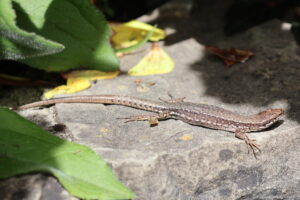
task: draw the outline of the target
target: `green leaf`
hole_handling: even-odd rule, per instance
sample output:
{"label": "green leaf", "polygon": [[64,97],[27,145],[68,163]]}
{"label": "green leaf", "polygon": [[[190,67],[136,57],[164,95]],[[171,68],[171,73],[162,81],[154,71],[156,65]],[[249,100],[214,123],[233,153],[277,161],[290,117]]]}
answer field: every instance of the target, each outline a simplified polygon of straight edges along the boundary
{"label": "green leaf", "polygon": [[134,198],[134,194],[127,188],[117,181],[112,172],[105,162],[90,149],[84,146],[66,141],[52,135],[31,122],[23,118],[17,114],[5,108],[0,108],[0,178],[5,178],[19,174],[37,171],[48,172],[56,176],[61,183],[72,195],[85,199],[130,199]]}
{"label": "green leaf", "polygon": [[16,26],[15,21],[16,16],[12,7],[11,0],[1,0],[0,3],[0,59],[23,59],[38,56],[46,55],[56,53],[61,51],[64,49],[64,45],[48,40],[44,38],[33,33],[27,32],[21,29]]}
{"label": "green leaf", "polygon": [[[1,24],[5,24],[3,30],[7,30],[7,23],[12,24],[19,27],[17,31],[12,30],[12,34],[16,34],[18,30],[29,33],[46,38],[48,42],[54,41],[65,48],[60,52],[56,51],[43,56],[36,54],[36,56],[26,57],[26,59],[18,60],[31,66],[49,71],[64,71],[82,66],[104,71],[114,71],[118,69],[119,63],[109,43],[110,30],[102,14],[91,4],[89,0],[11,0],[13,4],[17,17],[14,22],[12,17],[7,18],[7,16],[12,15],[12,11],[5,8],[0,8],[6,13],[0,14]],[[18,51],[27,52],[27,48],[37,48],[39,43],[30,43],[25,39],[26,48],[18,49],[19,48],[12,49]],[[2,39],[0,39],[0,48],[7,50],[7,40],[4,36],[1,31]],[[51,48],[48,44],[46,47]],[[9,0],[5,0],[7,3]],[[20,40],[25,40],[21,38]]]}

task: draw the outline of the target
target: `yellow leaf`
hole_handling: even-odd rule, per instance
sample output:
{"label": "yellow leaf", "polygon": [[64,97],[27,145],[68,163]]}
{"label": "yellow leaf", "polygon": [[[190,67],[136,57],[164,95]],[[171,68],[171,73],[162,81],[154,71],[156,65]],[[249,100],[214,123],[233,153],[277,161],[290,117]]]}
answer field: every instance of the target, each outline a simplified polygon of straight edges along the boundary
{"label": "yellow leaf", "polygon": [[68,94],[78,92],[85,89],[89,88],[91,85],[89,80],[85,79],[68,79],[67,84],[68,85],[62,85],[55,88],[45,93],[44,92],[44,97],[47,99],[53,98],[55,95],[62,94]]}
{"label": "yellow leaf", "polygon": [[111,39],[115,49],[124,48],[126,48],[137,44],[142,41],[149,32],[150,31],[154,30],[153,33],[149,39],[151,41],[158,41],[165,38],[166,35],[164,31],[148,24],[143,23],[135,20],[133,20],[126,23],[120,24],[111,23],[110,25],[112,29],[114,32],[114,34]]}
{"label": "yellow leaf", "polygon": [[142,31],[146,31],[146,33],[153,30],[154,29],[153,35],[150,37],[150,41],[156,42],[157,41],[164,39],[166,36],[165,32],[161,29],[155,27],[151,25],[134,20],[133,20],[124,24],[124,26],[134,29],[140,30]]}
{"label": "yellow leaf", "polygon": [[62,85],[55,88],[45,93],[44,92],[44,97],[47,99],[51,98],[58,94],[66,94],[75,93],[81,91],[90,87],[91,85],[90,81],[95,80],[104,79],[108,79],[116,77],[119,73],[119,71],[111,72],[105,72],[93,70],[79,70],[64,74],[63,73],[63,77],[67,79],[67,85]]}
{"label": "yellow leaf", "polygon": [[173,61],[167,54],[159,45],[154,43],[151,48],[150,52],[136,65],[128,71],[128,74],[132,76],[139,76],[155,74],[161,74],[171,72],[174,68],[175,65]]}
{"label": "yellow leaf", "polygon": [[121,71],[107,72],[100,71],[94,70],[77,70],[66,74],[63,74],[63,77],[66,79],[73,78],[73,79],[77,78],[81,78],[91,80],[108,79],[110,79],[116,77],[120,72]]}

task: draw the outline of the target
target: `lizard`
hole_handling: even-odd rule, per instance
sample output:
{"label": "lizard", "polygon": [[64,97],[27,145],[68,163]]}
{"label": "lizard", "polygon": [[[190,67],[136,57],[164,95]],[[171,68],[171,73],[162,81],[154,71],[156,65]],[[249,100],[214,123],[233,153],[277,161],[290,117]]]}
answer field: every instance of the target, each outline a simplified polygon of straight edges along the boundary
{"label": "lizard", "polygon": [[147,120],[153,125],[157,124],[158,120],[162,120],[170,118],[180,120],[189,124],[208,128],[233,132],[237,138],[244,140],[247,146],[250,147],[256,159],[256,151],[261,151],[259,146],[256,141],[249,138],[245,133],[260,131],[266,129],[279,120],[284,113],[284,109],[268,109],[253,115],[247,116],[241,115],[213,105],[201,104],[183,101],[183,99],[179,100],[161,101],[154,101],[135,97],[115,95],[84,95],[82,96],[75,96],[56,98],[34,102],[14,108],[15,110],[19,110],[61,103],[89,103],[112,104],[121,105],[157,113],[155,116],[142,115],[126,118],[128,121]]}

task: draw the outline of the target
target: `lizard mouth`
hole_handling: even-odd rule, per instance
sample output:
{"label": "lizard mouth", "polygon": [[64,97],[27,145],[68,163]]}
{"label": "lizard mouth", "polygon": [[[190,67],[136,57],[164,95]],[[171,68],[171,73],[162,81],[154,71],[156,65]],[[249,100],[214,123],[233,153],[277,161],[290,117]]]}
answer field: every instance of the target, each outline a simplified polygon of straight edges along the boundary
{"label": "lizard mouth", "polygon": [[265,124],[260,128],[268,128],[269,127],[281,119],[281,115],[279,116],[278,116],[270,120]]}
{"label": "lizard mouth", "polygon": [[273,113],[273,117],[267,121],[264,125],[265,128],[268,128],[269,127],[276,122],[282,118],[280,117],[284,114],[284,110],[282,109],[269,109],[271,110],[267,110],[267,112],[272,113]]}

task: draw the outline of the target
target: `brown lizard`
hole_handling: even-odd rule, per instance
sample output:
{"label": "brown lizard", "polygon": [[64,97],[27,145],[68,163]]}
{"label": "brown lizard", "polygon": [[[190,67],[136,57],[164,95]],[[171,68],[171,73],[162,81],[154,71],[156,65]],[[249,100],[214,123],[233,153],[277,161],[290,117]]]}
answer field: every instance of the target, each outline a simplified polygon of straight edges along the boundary
{"label": "brown lizard", "polygon": [[210,105],[179,101],[153,101],[129,96],[109,95],[88,95],[86,96],[75,96],[59,98],[35,102],[18,107],[15,109],[20,110],[35,107],[49,105],[59,103],[90,103],[113,104],[117,104],[131,107],[139,109],[159,113],[155,116],[136,116],[128,119],[129,121],[140,120],[149,120],[152,124],[156,124],[158,120],[170,118],[177,119],[193,125],[201,126],[219,130],[223,130],[235,133],[236,137],[245,141],[245,142],[252,150],[255,157],[256,157],[256,149],[260,151],[259,145],[255,144],[255,140],[249,139],[246,133],[255,131],[259,131],[267,128],[279,120],[279,117],[284,113],[283,109],[268,109],[262,112],[253,115],[247,116],[240,115],[216,106]]}

